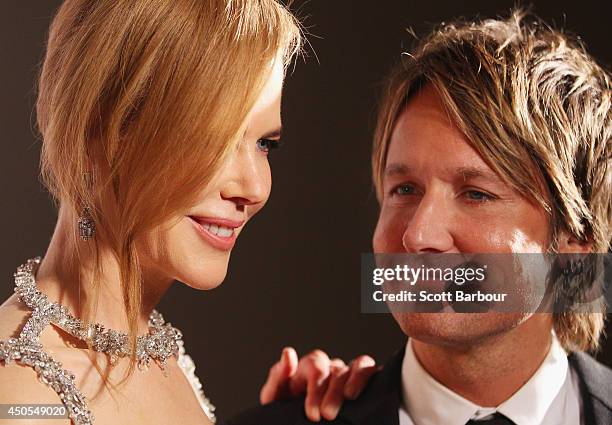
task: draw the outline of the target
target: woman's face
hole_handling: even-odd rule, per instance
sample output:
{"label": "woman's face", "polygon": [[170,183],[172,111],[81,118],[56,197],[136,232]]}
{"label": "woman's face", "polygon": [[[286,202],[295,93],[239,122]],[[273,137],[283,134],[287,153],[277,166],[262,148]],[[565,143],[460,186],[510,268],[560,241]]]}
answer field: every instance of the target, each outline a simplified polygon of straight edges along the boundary
{"label": "woman's face", "polygon": [[153,278],[178,280],[198,289],[210,289],[220,284],[225,277],[231,251],[247,221],[263,207],[271,192],[271,175],[267,151],[280,139],[281,119],[281,95],[284,73],[282,63],[278,61],[254,106],[247,117],[247,126],[242,140],[235,151],[231,153],[209,185],[200,194],[198,203],[184,215],[179,217],[175,225],[163,230],[157,229],[158,236],[151,235],[141,256],[146,280],[148,272]]}

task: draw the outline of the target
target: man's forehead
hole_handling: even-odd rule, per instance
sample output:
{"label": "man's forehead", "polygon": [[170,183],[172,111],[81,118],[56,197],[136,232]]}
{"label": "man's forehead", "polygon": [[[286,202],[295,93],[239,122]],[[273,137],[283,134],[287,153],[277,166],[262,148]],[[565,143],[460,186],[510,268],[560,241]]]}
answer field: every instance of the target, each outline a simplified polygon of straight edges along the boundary
{"label": "man's forehead", "polygon": [[433,118],[441,119],[451,126],[454,126],[453,122],[441,95],[438,90],[430,82],[420,89],[408,99],[403,108],[400,115],[402,115],[409,118],[413,116],[429,116]]}
{"label": "man's forehead", "polygon": [[[448,166],[442,166],[441,169],[444,175],[463,178],[463,180],[482,179],[502,183],[502,179],[486,165],[452,165]],[[418,174],[422,173],[423,169],[418,169],[412,165],[406,162],[393,161],[388,163],[385,168],[384,174],[387,177]]]}

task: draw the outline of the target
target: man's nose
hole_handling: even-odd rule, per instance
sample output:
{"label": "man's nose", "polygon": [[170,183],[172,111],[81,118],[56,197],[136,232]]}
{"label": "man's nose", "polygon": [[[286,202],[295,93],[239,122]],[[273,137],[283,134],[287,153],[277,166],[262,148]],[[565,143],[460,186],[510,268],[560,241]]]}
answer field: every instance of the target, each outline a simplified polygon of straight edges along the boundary
{"label": "man's nose", "polygon": [[454,242],[450,229],[453,218],[453,210],[451,204],[443,190],[432,190],[425,193],[421,199],[414,213],[408,221],[402,237],[402,242],[405,250],[409,253],[442,252],[446,252],[452,249]]}
{"label": "man's nose", "polygon": [[270,190],[270,180],[269,169],[266,161],[259,157],[261,154],[254,149],[248,149],[247,144],[242,144],[237,150],[230,155],[227,161],[224,174],[224,181],[221,191],[221,196],[223,199],[230,200],[240,206],[252,205],[261,203],[266,201]]}

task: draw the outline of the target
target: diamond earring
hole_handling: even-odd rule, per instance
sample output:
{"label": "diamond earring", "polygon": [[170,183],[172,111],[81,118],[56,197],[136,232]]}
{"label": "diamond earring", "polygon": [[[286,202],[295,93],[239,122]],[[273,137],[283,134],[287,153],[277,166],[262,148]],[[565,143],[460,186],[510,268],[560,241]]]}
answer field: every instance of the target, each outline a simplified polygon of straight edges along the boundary
{"label": "diamond earring", "polygon": [[[87,202],[83,202],[84,206],[82,212],[77,221],[80,238],[84,241],[87,241],[91,239],[95,236],[95,223],[92,216],[90,207]],[[93,177],[91,172],[83,173],[83,179],[85,184],[86,190],[91,190],[92,185]]]}
{"label": "diamond earring", "polygon": [[81,215],[78,219],[78,226],[80,238],[84,241],[92,239],[95,235],[95,224],[91,215],[91,209],[87,206],[85,206]]}

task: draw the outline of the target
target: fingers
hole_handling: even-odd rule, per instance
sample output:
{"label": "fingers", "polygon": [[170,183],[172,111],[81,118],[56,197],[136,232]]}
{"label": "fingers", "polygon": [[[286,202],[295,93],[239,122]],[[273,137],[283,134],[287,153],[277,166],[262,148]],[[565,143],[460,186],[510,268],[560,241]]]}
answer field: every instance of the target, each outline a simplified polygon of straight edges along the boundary
{"label": "fingers", "polygon": [[338,366],[332,368],[327,391],[321,403],[321,416],[330,421],[335,419],[345,398],[350,399],[355,399],[361,393],[376,370],[375,361],[369,356],[364,355],[357,358],[351,362],[350,366],[346,366],[343,362]]}
{"label": "fingers", "polygon": [[346,399],[353,400],[357,398],[364,389],[371,377],[377,370],[375,361],[370,356],[362,355],[353,360],[350,365],[350,375],[344,387],[344,396]]}
{"label": "fingers", "polygon": [[261,404],[266,404],[279,399],[286,397],[290,395],[289,387],[289,383],[292,377],[296,374],[298,366],[298,360],[296,351],[291,347],[285,347],[282,351],[280,360],[271,367],[267,379],[260,392],[260,400]]}
{"label": "fingers", "polygon": [[300,360],[297,373],[291,381],[290,385],[292,394],[298,394],[303,393],[306,389],[305,408],[306,416],[312,421],[318,422],[321,418],[320,409],[320,405],[328,386],[328,378],[330,374],[331,362],[327,354],[320,350],[315,350]]}
{"label": "fingers", "polygon": [[326,353],[320,350],[313,351],[298,361],[297,354],[293,348],[288,347],[283,350],[280,360],[271,367],[266,381],[260,392],[260,400],[262,404],[289,397],[297,397],[305,393],[305,413],[309,420],[317,422],[323,418],[327,420],[335,420],[344,399],[355,399],[363,391],[371,377],[377,371],[375,361],[367,355],[358,356],[348,367],[341,359],[329,359]]}
{"label": "fingers", "polygon": [[340,360],[341,364],[332,365],[328,386],[324,397],[321,403],[320,411],[323,418],[330,421],[335,419],[338,414],[344,398],[343,391],[350,374],[350,368]]}

